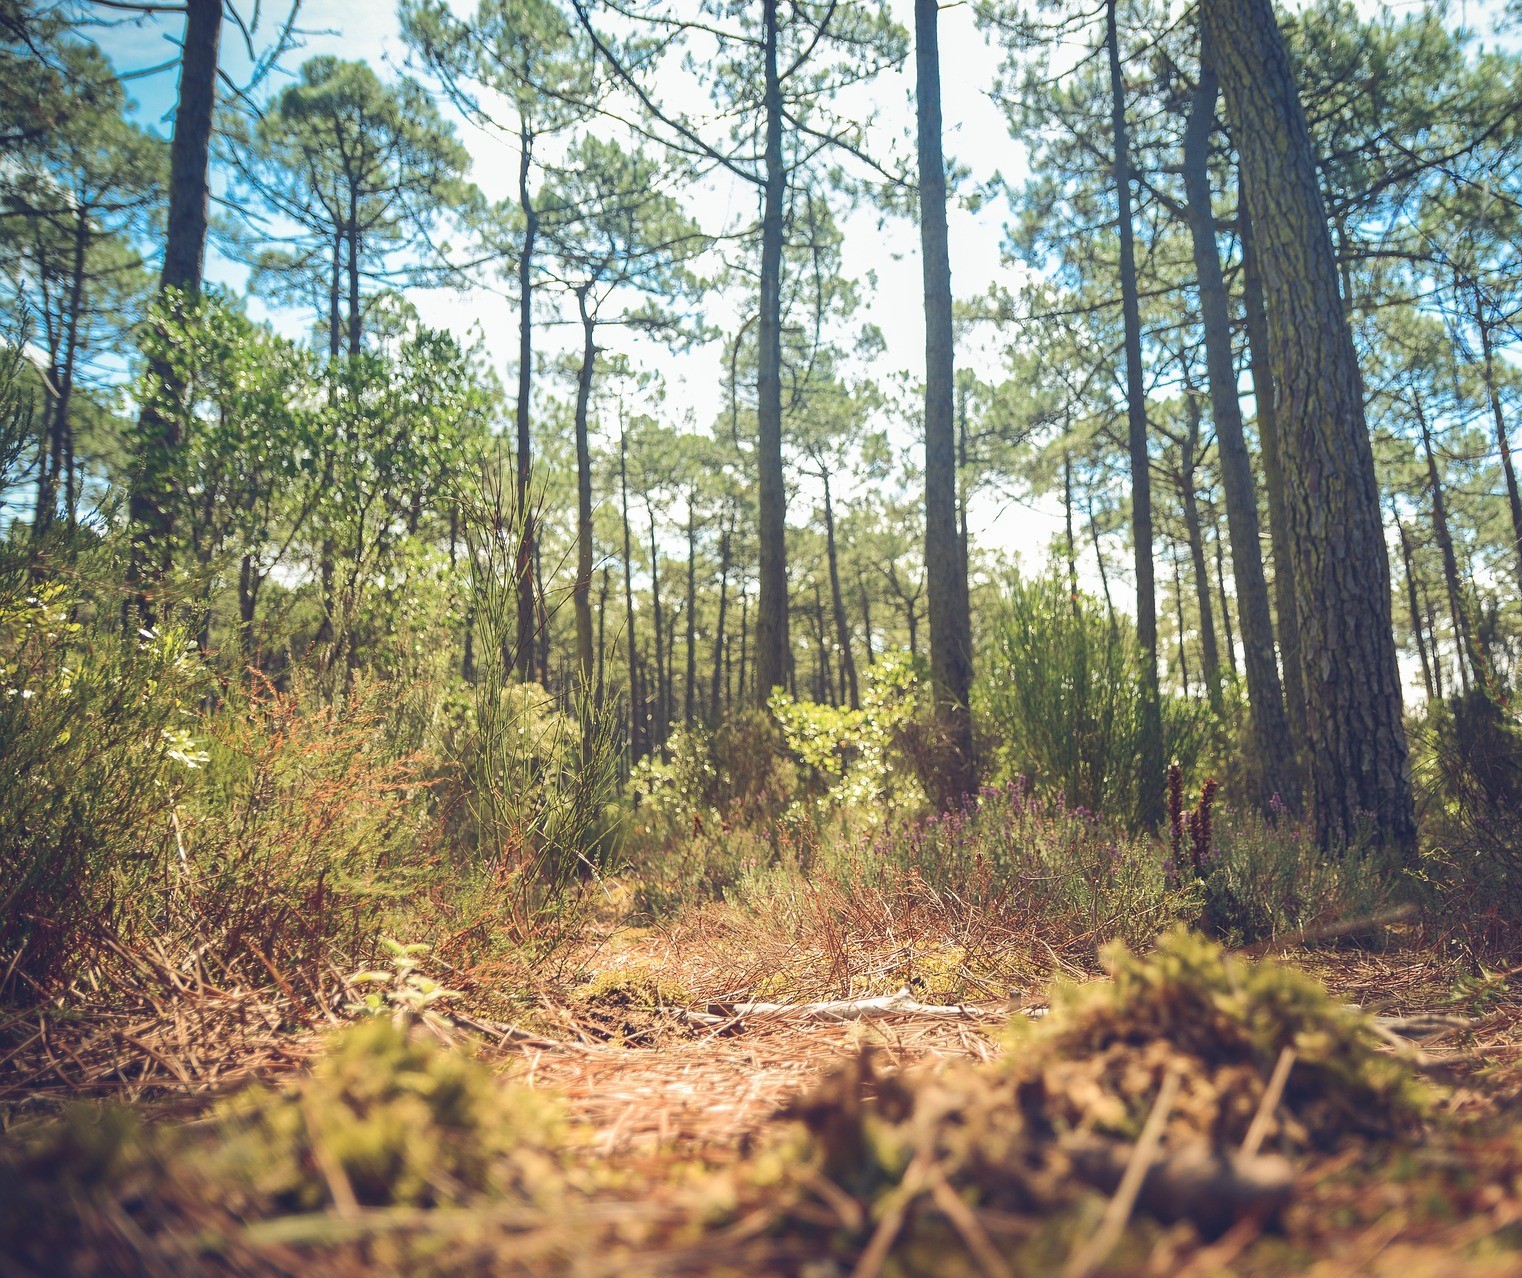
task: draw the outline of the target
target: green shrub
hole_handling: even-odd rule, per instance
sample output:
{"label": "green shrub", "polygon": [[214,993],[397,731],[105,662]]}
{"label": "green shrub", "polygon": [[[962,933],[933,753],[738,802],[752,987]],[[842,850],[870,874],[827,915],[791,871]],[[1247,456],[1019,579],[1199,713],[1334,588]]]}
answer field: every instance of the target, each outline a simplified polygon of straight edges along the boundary
{"label": "green shrub", "polygon": [[[1143,695],[1140,652],[1128,621],[1110,617],[1096,600],[1081,594],[1075,597],[1057,574],[1027,580],[1011,575],[991,627],[978,705],[991,729],[997,768],[1003,777],[1025,776],[1040,788],[1062,793],[1070,805],[1131,820],[1141,811],[1148,786],[1163,782],[1140,771]],[[1182,697],[1163,696],[1164,754],[1191,773],[1210,735],[1208,708]]]}

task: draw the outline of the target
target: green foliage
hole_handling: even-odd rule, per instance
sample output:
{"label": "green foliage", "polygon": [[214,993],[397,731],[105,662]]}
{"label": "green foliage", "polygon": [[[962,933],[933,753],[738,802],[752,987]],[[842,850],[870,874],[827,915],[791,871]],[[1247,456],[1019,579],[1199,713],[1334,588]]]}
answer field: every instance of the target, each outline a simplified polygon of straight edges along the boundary
{"label": "green foliage", "polygon": [[[980,708],[991,730],[1000,771],[1006,776],[1027,776],[1037,787],[1063,794],[1070,805],[1134,820],[1146,808],[1148,786],[1162,786],[1162,779],[1139,775],[1135,762],[1141,757],[1143,702],[1140,653],[1129,623],[1109,615],[1094,598],[1072,592],[1055,572],[1028,580],[1014,574],[1008,579],[989,633],[986,672],[980,684]],[[1164,751],[1190,774],[1206,743],[1210,726],[1206,707],[1177,696],[1163,697]]]}
{"label": "green foliage", "polygon": [[193,706],[205,687],[204,668],[182,631],[125,636],[113,623],[76,621],[83,601],[75,587],[34,577],[29,556],[12,542],[0,547],[0,795],[0,952],[6,969],[5,994],[25,1000],[49,991],[87,957],[101,933],[118,925],[134,905],[133,883],[170,839],[173,813],[203,760]]}
{"label": "green foliage", "polygon": [[551,1195],[559,1181],[549,1154],[560,1140],[561,1122],[554,1104],[532,1090],[504,1087],[488,1070],[462,1053],[414,1039],[384,1018],[374,1018],[341,1032],[330,1041],[309,1076],[292,1089],[253,1089],[221,1106],[216,1117],[224,1141],[207,1168],[224,1188],[279,1211],[315,1210],[332,1203],[333,1184],[324,1169],[337,1167],[361,1206],[460,1204],[486,1192],[532,1200]]}

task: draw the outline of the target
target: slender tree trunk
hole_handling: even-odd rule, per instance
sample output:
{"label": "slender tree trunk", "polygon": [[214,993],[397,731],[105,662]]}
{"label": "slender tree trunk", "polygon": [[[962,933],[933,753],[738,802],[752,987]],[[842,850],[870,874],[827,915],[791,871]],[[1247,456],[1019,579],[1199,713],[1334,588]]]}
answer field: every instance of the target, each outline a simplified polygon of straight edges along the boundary
{"label": "slender tree trunk", "polygon": [[862,608],[865,647],[867,664],[870,669],[875,663],[875,658],[873,638],[874,633],[872,624],[870,598],[860,573],[860,568],[858,564],[856,580],[859,601]]}
{"label": "slender tree trunk", "polygon": [[[208,176],[223,5],[222,0],[187,0],[170,160],[170,176],[164,260],[160,280],[161,296],[173,290],[192,300],[199,296],[203,279],[209,196]],[[173,517],[170,505],[172,475],[180,443],[177,413],[163,410],[163,403],[177,404],[184,394],[172,366],[156,359],[149,370],[162,389],[162,399],[146,402],[139,417],[128,515],[133,534],[126,581],[141,624],[150,626],[156,623],[159,605],[154,589],[169,570]]]}
{"label": "slender tree trunk", "polygon": [[1191,106],[1183,144],[1183,168],[1205,346],[1208,379],[1219,452],[1244,653],[1260,802],[1265,806],[1277,795],[1292,807],[1298,807],[1299,789],[1294,747],[1285,710],[1275,651],[1272,610],[1262,562],[1256,486],[1242,422],[1237,373],[1232,348],[1229,305],[1220,263],[1209,181],[1209,143],[1214,127],[1219,88],[1208,42],[1202,38],[1200,78]]}
{"label": "slender tree trunk", "polygon": [[529,187],[534,139],[533,131],[525,123],[520,131],[520,158],[518,178],[518,201],[524,221],[522,242],[517,269],[520,305],[518,373],[515,412],[516,444],[516,500],[523,531],[518,556],[517,662],[519,678],[526,682],[533,677],[536,620],[535,581],[530,569],[538,531],[531,500],[532,450],[530,414],[533,365],[532,328],[533,267],[539,220]]}
{"label": "slender tree trunk", "polygon": [[1432,664],[1429,658],[1419,601],[1412,549],[1407,531],[1392,500],[1391,513],[1396,528],[1401,549],[1411,627],[1415,639],[1423,677],[1423,684],[1427,697],[1430,703],[1439,695],[1434,681]]}
{"label": "slender tree trunk", "polygon": [[1323,844],[1345,841],[1371,815],[1379,838],[1407,855],[1415,854],[1416,830],[1391,614],[1389,569],[1357,356],[1343,307],[1313,145],[1271,0],[1201,0],[1202,19],[1231,114],[1262,278],[1285,472],[1286,504],[1304,658],[1312,812]]}
{"label": "slender tree trunk", "polygon": [[239,613],[239,647],[245,667],[253,668],[257,661],[257,650],[255,640],[255,623],[258,593],[262,580],[251,555],[245,553],[240,560],[238,591]]}
{"label": "slender tree trunk", "polygon": [[1185,613],[1184,612],[1184,592],[1176,542],[1171,556],[1175,589],[1176,616],[1179,662],[1183,694],[1187,699],[1191,694],[1190,675],[1187,654]]}
{"label": "slender tree trunk", "polygon": [[605,640],[607,607],[610,588],[610,573],[605,563],[601,573],[597,614],[595,693],[594,708],[600,712],[606,704],[606,649]]}
{"label": "slender tree trunk", "polygon": [[735,696],[736,703],[745,703],[747,694],[749,638],[748,584],[742,576],[741,587],[741,623],[739,664]]}
{"label": "slender tree trunk", "polygon": [[81,204],[75,217],[72,239],[68,310],[61,363],[53,371],[56,383],[56,394],[52,397],[49,432],[48,464],[41,469],[37,514],[33,527],[34,536],[50,528],[57,511],[57,482],[64,469],[65,442],[69,432],[77,360],[80,313],[83,302],[86,254],[89,235],[88,209]]}
{"label": "slender tree trunk", "polygon": [[334,232],[330,270],[328,320],[328,351],[330,362],[336,361],[342,352],[344,330],[342,321],[343,269],[343,253],[345,238],[341,229]]}
{"label": "slender tree trunk", "polygon": [[1199,431],[1198,412],[1194,409],[1190,433],[1184,445],[1179,475],[1181,501],[1188,547],[1194,574],[1196,593],[1199,603],[1202,658],[1208,699],[1212,709],[1219,713],[1222,708],[1220,657],[1210,597],[1210,581],[1203,540],[1202,527],[1195,484],[1195,452]]}
{"label": "slender tree trunk", "polygon": [[1087,509],[1089,530],[1096,558],[1096,563],[1106,604],[1107,613],[1112,629],[1117,625],[1116,611],[1110,587],[1107,568],[1096,518],[1091,501]]}
{"label": "slender tree trunk", "polygon": [[974,791],[977,785],[969,697],[972,674],[971,625],[959,534],[954,396],[953,316],[946,206],[946,176],[943,156],[937,0],[915,0],[915,38],[919,204],[926,330],[925,465],[926,560],[932,683],[946,753],[936,779],[942,793],[931,797],[943,804]]}
{"label": "slender tree trunk", "polygon": [[817,574],[812,579],[814,599],[813,615],[817,655],[815,686],[815,700],[821,704],[838,704],[833,689],[824,607]]}
{"label": "slender tree trunk", "polygon": [[1446,590],[1455,639],[1456,653],[1461,685],[1466,692],[1471,684],[1471,673],[1483,686],[1486,667],[1474,639],[1465,594],[1446,510],[1446,499],[1436,462],[1429,426],[1419,393],[1413,393],[1413,401],[1420,429],[1431,496],[1434,533],[1440,551]]}
{"label": "slender tree trunk", "polygon": [[1164,767],[1160,691],[1158,683],[1158,649],[1149,446],[1142,359],[1139,302],[1131,207],[1131,171],[1124,85],[1119,52],[1117,0],[1106,0],[1106,36],[1111,94],[1115,185],[1117,198],[1128,415],[1128,439],[1132,486],[1132,526],[1135,560],[1137,637],[1143,652],[1143,701],[1140,769],[1143,800],[1139,815],[1148,826],[1161,821]]}
{"label": "slender tree trunk", "polygon": [[970,615],[970,553],[968,475],[968,390],[964,381],[957,399],[957,489],[958,511],[958,547],[962,594],[967,599]]}
{"label": "slender tree trunk", "polygon": [[683,704],[684,725],[690,729],[695,720],[697,685],[696,635],[696,547],[695,494],[689,492],[688,505],[687,538],[688,547],[685,646],[686,665]]}
{"label": "slender tree trunk", "polygon": [[1217,595],[1221,614],[1226,668],[1235,680],[1237,673],[1235,658],[1235,642],[1229,597],[1225,585],[1224,552],[1224,540],[1220,533],[1218,517],[1212,511],[1212,523]]}
{"label": "slender tree trunk", "polygon": [[628,653],[630,710],[630,763],[638,762],[642,756],[641,711],[641,691],[638,680],[638,656],[635,613],[632,586],[632,543],[629,514],[627,471],[627,439],[620,411],[619,472],[624,568],[624,586]]}
{"label": "slender tree trunk", "polygon": [[726,660],[726,630],[728,599],[728,578],[730,569],[732,516],[727,518],[721,530],[719,553],[719,593],[713,651],[709,717],[710,723],[716,725],[721,718],[723,685]]}
{"label": "slender tree trunk", "polygon": [[778,0],[762,0],[764,80],[763,93],[765,172],[758,325],[757,448],[759,529],[759,601],[756,631],[756,668],[755,691],[757,704],[765,708],[773,688],[786,683],[789,651],[788,591],[785,535],[786,497],[782,451],[781,277],[788,173],[783,154],[783,97],[778,64]]}
{"label": "slender tree trunk", "polygon": [[649,541],[651,557],[651,586],[655,649],[654,654],[656,685],[654,734],[652,744],[661,751],[664,759],[670,715],[668,668],[663,656],[666,650],[664,637],[665,627],[660,591],[656,521],[651,503],[647,492],[645,502],[649,524]]}
{"label": "slender tree trunk", "polygon": [[848,703],[851,709],[860,709],[860,700],[858,675],[851,647],[850,630],[840,579],[831,488],[827,471],[820,471],[823,482],[827,557],[834,624]]}
{"label": "slender tree trunk", "polygon": [[1243,294],[1250,363],[1267,501],[1273,557],[1276,622],[1287,723],[1296,752],[1298,774],[1304,775],[1303,751],[1307,740],[1305,682],[1285,493],[1284,466],[1269,353],[1268,327],[1250,217],[1244,196],[1239,195],[1238,217],[1243,257]]}
{"label": "slender tree trunk", "polygon": [[1071,454],[1065,450],[1063,457],[1063,490],[1065,533],[1065,553],[1070,596],[1076,617],[1080,598],[1074,516],[1074,492]]}
{"label": "slender tree trunk", "polygon": [[[576,295],[583,332],[583,349],[578,378],[574,420],[577,475],[577,572],[573,594],[573,607],[576,621],[578,665],[582,697],[586,697],[593,684],[594,660],[590,592],[593,567],[593,523],[592,480],[589,435],[589,406],[596,357],[595,318],[588,306],[588,288],[581,287]],[[590,719],[583,727],[584,740],[591,729]]]}
{"label": "slender tree trunk", "polygon": [[1481,341],[1483,379],[1493,418],[1495,434],[1507,492],[1507,501],[1514,542],[1513,548],[1517,563],[1519,591],[1522,591],[1522,494],[1519,489],[1515,466],[1495,371],[1492,327],[1485,319],[1482,302],[1476,285],[1475,318]]}
{"label": "slender tree trunk", "polygon": [[349,212],[347,228],[348,274],[348,334],[347,341],[348,353],[352,356],[359,355],[362,345],[363,315],[361,297],[361,234],[358,222],[358,197],[357,184],[351,181],[349,195]]}

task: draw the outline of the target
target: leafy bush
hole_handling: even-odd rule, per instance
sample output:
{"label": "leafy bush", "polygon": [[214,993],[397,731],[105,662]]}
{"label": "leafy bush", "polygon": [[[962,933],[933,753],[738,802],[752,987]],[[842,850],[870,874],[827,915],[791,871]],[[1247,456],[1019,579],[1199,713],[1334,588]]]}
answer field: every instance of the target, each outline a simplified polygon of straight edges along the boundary
{"label": "leafy bush", "polygon": [[[1057,574],[1027,580],[1013,574],[1007,583],[991,629],[979,704],[995,738],[995,757],[1003,777],[1027,776],[1040,788],[1062,793],[1070,805],[1127,818],[1137,815],[1146,797],[1144,787],[1162,782],[1140,773],[1143,695],[1140,653],[1129,623],[1109,616],[1097,601],[1083,594],[1074,596]],[[1165,694],[1162,707],[1165,755],[1191,773],[1209,736],[1208,710],[1198,703]]]}
{"label": "leafy bush", "polygon": [[12,543],[0,550],[0,971],[7,973],[4,994],[25,999],[66,978],[102,928],[113,928],[137,895],[132,882],[159,861],[155,854],[172,839],[173,813],[201,760],[195,737],[195,700],[204,687],[204,669],[186,635],[174,630],[127,637],[116,626],[75,620],[83,600],[60,582],[35,579],[26,551]]}

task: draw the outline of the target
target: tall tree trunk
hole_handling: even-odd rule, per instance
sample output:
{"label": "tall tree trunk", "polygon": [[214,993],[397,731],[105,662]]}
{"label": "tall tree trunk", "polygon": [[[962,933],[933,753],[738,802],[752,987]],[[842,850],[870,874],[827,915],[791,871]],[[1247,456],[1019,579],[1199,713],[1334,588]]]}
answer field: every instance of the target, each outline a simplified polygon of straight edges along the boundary
{"label": "tall tree trunk", "polygon": [[1106,0],[1106,40],[1109,68],[1114,159],[1114,182],[1117,197],[1128,416],[1128,441],[1131,473],[1132,523],[1135,562],[1137,639],[1143,651],[1143,718],[1139,760],[1143,800],[1139,815],[1147,825],[1156,825],[1162,818],[1164,764],[1160,697],[1149,446],[1142,359],[1138,288],[1131,206],[1131,170],[1124,84],[1118,42],[1117,0]]}
{"label": "tall tree trunk", "polygon": [[1424,626],[1419,602],[1413,555],[1409,536],[1392,499],[1391,514],[1396,528],[1401,549],[1411,627],[1415,640],[1423,676],[1423,686],[1430,703],[1438,696],[1424,633]]}
{"label": "tall tree trunk", "polygon": [[1230,110],[1259,257],[1285,470],[1286,502],[1305,670],[1312,812],[1323,844],[1347,840],[1371,813],[1381,841],[1410,856],[1416,849],[1416,829],[1391,614],[1389,569],[1357,356],[1343,307],[1312,141],[1271,0],[1201,0],[1202,20]]}
{"label": "tall tree trunk", "polygon": [[1070,596],[1076,617],[1080,598],[1074,516],[1074,493],[1071,452],[1063,451],[1063,491],[1065,534],[1065,554]]}
{"label": "tall tree trunk", "polygon": [[595,693],[594,708],[601,713],[606,703],[606,623],[608,599],[610,591],[610,573],[606,562],[601,570],[597,614]]}
{"label": "tall tree trunk", "polygon": [[81,204],[75,217],[72,239],[68,310],[61,364],[52,370],[56,384],[56,393],[52,399],[49,430],[48,465],[42,468],[36,518],[33,527],[34,535],[46,532],[57,512],[57,481],[63,470],[65,445],[69,433],[77,358],[80,314],[83,303],[86,255],[89,236],[88,210]]}
{"label": "tall tree trunk", "polygon": [[870,598],[858,566],[856,580],[859,601],[862,608],[864,637],[867,664],[870,669],[875,663]]}
{"label": "tall tree trunk", "polygon": [[1184,136],[1183,168],[1206,354],[1207,373],[1221,467],[1255,749],[1253,753],[1261,804],[1266,807],[1276,795],[1292,807],[1298,807],[1299,789],[1294,746],[1286,716],[1275,650],[1272,610],[1262,562],[1256,485],[1243,427],[1237,373],[1232,348],[1229,305],[1219,257],[1209,178],[1209,143],[1214,129],[1219,87],[1208,41],[1202,35],[1200,75]]}
{"label": "tall tree trunk", "polygon": [[1185,613],[1184,612],[1184,592],[1176,542],[1171,556],[1175,589],[1176,617],[1179,663],[1183,695],[1187,698],[1191,696],[1190,675],[1187,654]]}
{"label": "tall tree trunk", "polygon": [[[222,0],[187,0],[171,151],[165,251],[160,280],[160,295],[174,291],[192,300],[198,297],[203,282],[209,196],[208,177],[223,6]],[[163,410],[162,403],[177,404],[184,394],[172,365],[155,359],[149,369],[163,396],[145,403],[139,417],[128,512],[133,535],[126,582],[142,625],[155,625],[159,608],[154,589],[168,571],[174,519],[169,505],[172,476],[180,441],[177,413]]]}
{"label": "tall tree trunk", "polygon": [[1483,302],[1476,284],[1475,289],[1475,318],[1481,341],[1483,379],[1493,418],[1495,434],[1505,482],[1517,566],[1519,591],[1522,591],[1522,495],[1519,491],[1518,481],[1495,370],[1492,327],[1484,315]]}
{"label": "tall tree trunk", "polygon": [[343,274],[343,254],[345,238],[341,229],[334,232],[330,267],[328,321],[328,351],[330,362],[336,361],[342,351],[344,330],[342,320]]}
{"label": "tall tree trunk", "polygon": [[812,580],[814,599],[813,614],[817,652],[815,687],[815,700],[822,704],[839,704],[834,692],[829,655],[829,644],[825,620],[825,612],[817,573]]}
{"label": "tall tree trunk", "polygon": [[758,321],[757,440],[759,535],[759,595],[756,631],[756,701],[764,709],[772,690],[786,683],[789,651],[788,593],[785,532],[786,498],[782,451],[781,277],[788,173],[783,154],[783,95],[778,66],[778,0],[762,0],[764,77],[763,92],[765,174]]}
{"label": "tall tree trunk", "polygon": [[1106,604],[1107,613],[1112,629],[1117,623],[1117,616],[1109,582],[1108,573],[1096,517],[1091,498],[1087,508],[1089,530],[1096,558],[1096,563]]}
{"label": "tall tree trunk", "polygon": [[[573,593],[573,607],[576,621],[578,665],[582,698],[588,697],[594,679],[594,659],[590,591],[593,568],[593,517],[591,464],[589,438],[589,405],[596,357],[595,318],[588,306],[588,288],[582,287],[576,293],[579,314],[583,330],[583,352],[578,376],[574,423],[577,472],[577,571]],[[589,720],[583,727],[584,741],[592,728]]]}
{"label": "tall tree trunk", "polygon": [[683,724],[690,729],[694,723],[697,685],[696,639],[696,547],[695,494],[689,492],[687,530],[687,576],[685,650],[686,663],[683,702]]}
{"label": "tall tree trunk", "polygon": [[1446,590],[1455,639],[1456,655],[1461,685],[1467,691],[1471,684],[1471,672],[1478,683],[1484,684],[1486,666],[1475,642],[1461,576],[1446,510],[1446,499],[1436,462],[1429,426],[1419,393],[1413,393],[1413,401],[1420,429],[1431,496],[1434,533],[1440,551]]}
{"label": "tall tree trunk", "polygon": [[957,479],[959,564],[962,595],[967,598],[970,614],[970,553],[968,471],[968,389],[965,380],[959,388],[957,400]]}
{"label": "tall tree trunk", "polygon": [[824,493],[824,508],[826,531],[826,544],[834,626],[849,707],[854,710],[860,708],[860,699],[858,675],[851,647],[850,630],[840,579],[831,488],[827,471],[821,471]]}
{"label": "tall tree trunk", "polygon": [[976,776],[969,697],[972,674],[971,625],[958,526],[957,462],[954,411],[953,315],[946,205],[946,178],[943,154],[937,0],[915,0],[915,31],[918,174],[926,340],[925,457],[926,566],[930,628],[932,686],[945,749],[936,781],[942,793],[931,797],[942,804],[976,790]]}
{"label": "tall tree trunk", "polygon": [[1298,775],[1304,775],[1303,753],[1307,739],[1305,681],[1284,482],[1284,461],[1276,411],[1273,376],[1270,364],[1268,327],[1250,217],[1245,198],[1239,194],[1238,217],[1243,259],[1243,295],[1250,364],[1268,510],[1274,570],[1274,591],[1276,623],[1287,722],[1296,753]]}
{"label": "tall tree trunk", "polygon": [[668,667],[664,657],[666,651],[664,635],[665,630],[660,591],[656,521],[648,492],[644,498],[649,522],[649,541],[651,557],[651,590],[655,648],[654,653],[656,685],[654,709],[655,717],[652,744],[660,750],[664,760],[670,719],[670,700]]}
{"label": "tall tree trunk", "polygon": [[1212,509],[1212,525],[1217,594],[1221,614],[1226,669],[1235,680],[1237,674],[1234,632],[1229,597],[1225,585],[1224,554],[1224,540],[1220,531],[1218,518]]}
{"label": "tall tree trunk", "polygon": [[1194,574],[1196,594],[1199,603],[1201,647],[1207,696],[1211,706],[1218,714],[1222,708],[1220,657],[1210,597],[1210,584],[1195,482],[1195,456],[1200,430],[1199,414],[1194,398],[1190,395],[1191,417],[1190,431],[1184,442],[1179,473],[1180,493],[1188,547]]}
{"label": "tall tree trunk", "polygon": [[638,762],[642,756],[642,719],[640,689],[638,681],[638,655],[635,613],[632,586],[632,542],[629,513],[627,474],[627,438],[620,410],[619,471],[624,568],[624,587],[626,614],[630,728],[630,763]]}
{"label": "tall tree trunk", "polygon": [[741,588],[741,623],[739,664],[735,694],[736,703],[744,703],[746,699],[747,682],[749,675],[748,667],[749,649],[749,606],[748,584],[742,575]]}
{"label": "tall tree trunk", "polygon": [[358,356],[362,345],[363,315],[361,297],[361,234],[358,222],[358,192],[356,183],[350,182],[348,220],[346,229],[348,260],[348,288],[347,317],[348,325],[347,348],[350,356]]}
{"label": "tall tree trunk", "polygon": [[714,639],[709,716],[711,724],[716,725],[721,717],[727,651],[726,642],[726,630],[728,599],[728,580],[730,568],[732,527],[733,515],[725,519],[721,531],[719,553],[719,595]]}
{"label": "tall tree trunk", "polygon": [[520,131],[520,160],[518,178],[518,201],[524,221],[522,242],[517,269],[520,305],[518,373],[515,412],[516,444],[516,500],[522,531],[518,557],[517,662],[519,679],[526,682],[533,677],[536,621],[535,581],[530,570],[537,534],[531,496],[532,450],[530,414],[533,364],[532,327],[533,262],[540,219],[529,188],[534,134],[525,122]]}

